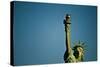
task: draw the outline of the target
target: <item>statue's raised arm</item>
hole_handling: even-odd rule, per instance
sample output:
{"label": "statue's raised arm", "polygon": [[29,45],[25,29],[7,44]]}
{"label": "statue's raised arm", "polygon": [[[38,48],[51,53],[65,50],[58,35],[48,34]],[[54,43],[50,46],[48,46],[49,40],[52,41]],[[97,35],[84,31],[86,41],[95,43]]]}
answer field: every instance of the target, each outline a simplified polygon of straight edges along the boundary
{"label": "statue's raised arm", "polygon": [[71,45],[70,32],[70,23],[71,25],[70,20],[70,15],[66,14],[64,21],[65,29],[66,42],[66,50],[69,54],[70,53]]}

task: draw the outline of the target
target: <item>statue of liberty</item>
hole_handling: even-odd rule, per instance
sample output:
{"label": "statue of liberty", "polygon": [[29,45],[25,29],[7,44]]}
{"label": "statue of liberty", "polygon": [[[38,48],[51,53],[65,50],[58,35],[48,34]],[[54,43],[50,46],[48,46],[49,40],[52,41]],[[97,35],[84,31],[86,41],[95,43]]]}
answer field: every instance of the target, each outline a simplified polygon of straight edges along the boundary
{"label": "statue of liberty", "polygon": [[71,48],[71,44],[70,33],[70,23],[71,25],[70,21],[70,17],[71,19],[70,15],[66,14],[66,16],[64,20],[65,29],[66,39],[66,50],[64,55],[64,59],[65,63],[71,63],[78,62],[82,62],[83,61],[84,53],[84,46],[82,46],[86,43],[80,41],[75,43],[73,48]]}

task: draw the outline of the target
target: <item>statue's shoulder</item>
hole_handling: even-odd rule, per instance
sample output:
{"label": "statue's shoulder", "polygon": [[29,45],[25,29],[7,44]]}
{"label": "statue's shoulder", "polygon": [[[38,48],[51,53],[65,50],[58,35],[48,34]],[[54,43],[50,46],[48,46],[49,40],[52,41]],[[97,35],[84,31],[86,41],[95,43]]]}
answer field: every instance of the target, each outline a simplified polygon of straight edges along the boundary
{"label": "statue's shoulder", "polygon": [[69,63],[76,62],[76,59],[74,55],[73,54],[73,50],[71,49],[69,54],[68,52],[68,55],[65,61]]}

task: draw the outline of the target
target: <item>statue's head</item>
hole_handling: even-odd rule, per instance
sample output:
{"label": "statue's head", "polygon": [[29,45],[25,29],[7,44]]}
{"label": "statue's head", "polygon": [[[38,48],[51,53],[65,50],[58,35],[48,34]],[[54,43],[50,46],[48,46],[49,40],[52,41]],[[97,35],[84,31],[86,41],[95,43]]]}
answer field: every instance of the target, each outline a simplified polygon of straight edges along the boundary
{"label": "statue's head", "polygon": [[78,44],[74,46],[73,49],[74,53],[73,53],[76,59],[80,57],[81,57],[83,61],[84,51],[84,43],[79,43],[81,42],[77,43]]}
{"label": "statue's head", "polygon": [[74,49],[74,55],[76,58],[84,56],[83,55],[84,51],[82,47],[78,47]]}

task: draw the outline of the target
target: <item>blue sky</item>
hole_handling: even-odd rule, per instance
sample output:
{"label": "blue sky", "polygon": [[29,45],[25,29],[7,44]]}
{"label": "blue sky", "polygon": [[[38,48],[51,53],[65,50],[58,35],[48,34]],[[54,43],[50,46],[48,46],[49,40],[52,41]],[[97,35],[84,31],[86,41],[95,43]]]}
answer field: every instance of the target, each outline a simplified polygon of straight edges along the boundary
{"label": "blue sky", "polygon": [[[29,2],[14,2],[14,22],[14,27],[13,31],[14,35],[14,52],[15,64],[17,65],[34,64],[43,64],[60,63],[64,63],[63,56],[66,48],[65,47],[65,34],[63,21],[65,16],[67,13],[71,15],[71,43],[80,40],[86,42],[86,46],[85,57],[85,61],[95,61],[97,58],[97,7],[95,6],[84,6],[76,5],[58,4],[39,3]],[[73,44],[72,45],[73,47]]]}

